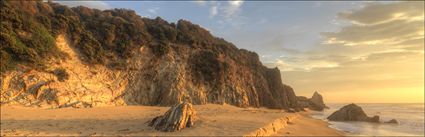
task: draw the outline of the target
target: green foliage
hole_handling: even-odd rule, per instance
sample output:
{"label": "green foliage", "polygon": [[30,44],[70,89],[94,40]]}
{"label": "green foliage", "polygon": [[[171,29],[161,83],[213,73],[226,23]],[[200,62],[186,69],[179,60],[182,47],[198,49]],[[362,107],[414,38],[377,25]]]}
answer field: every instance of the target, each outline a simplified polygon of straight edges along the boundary
{"label": "green foliage", "polygon": [[[145,45],[151,48],[154,54],[158,57],[168,53],[171,48],[170,44],[181,45],[186,45],[192,48],[198,49],[202,49],[232,57],[237,55],[237,48],[230,43],[218,38],[213,37],[208,31],[187,21],[179,20],[177,24],[169,23],[161,18],[151,19],[143,18],[137,15],[135,11],[123,9],[106,10],[102,11],[81,6],[72,8],[54,3],[47,3],[39,1],[1,1],[1,31],[0,35],[1,45],[0,49],[1,63],[1,72],[13,69],[16,65],[23,64],[41,69],[47,59],[62,57],[64,55],[58,49],[55,44],[55,36],[62,34],[67,34],[71,41],[73,46],[79,50],[82,55],[82,59],[89,64],[100,64],[109,66],[110,68],[125,69],[125,64],[126,60],[136,54],[139,48]],[[198,61],[194,61],[201,67],[196,71],[205,74],[205,79],[211,79],[212,75],[216,75],[217,70],[223,68],[222,64],[216,60],[217,56],[208,53],[199,57]],[[204,56],[208,59],[206,62],[211,64],[203,64],[201,60]],[[205,66],[212,66],[206,69]]]}
{"label": "green foliage", "polygon": [[[1,56],[1,72],[5,72],[7,70],[13,69],[15,65],[21,63],[25,63],[31,66],[38,68],[43,68],[43,65],[46,60],[45,58],[52,57],[61,57],[61,52],[55,47],[55,40],[53,36],[49,33],[48,29],[40,23],[33,17],[30,14],[12,7],[9,3],[2,1],[1,6],[1,18],[2,20],[0,30],[1,28],[0,38],[2,47],[0,48]],[[47,26],[48,24],[45,17],[44,19],[45,22]]]}
{"label": "green foliage", "polygon": [[151,46],[150,46],[154,55],[158,56],[162,56],[169,52],[170,48],[171,47],[167,44],[169,43],[161,42],[158,44],[151,44]]}
{"label": "green foliage", "polygon": [[218,54],[209,50],[203,50],[198,53],[193,55],[190,57],[190,61],[192,72],[195,78],[201,81],[213,82],[218,80],[219,79],[224,77],[224,75],[229,67],[229,63],[221,61],[218,58]]}

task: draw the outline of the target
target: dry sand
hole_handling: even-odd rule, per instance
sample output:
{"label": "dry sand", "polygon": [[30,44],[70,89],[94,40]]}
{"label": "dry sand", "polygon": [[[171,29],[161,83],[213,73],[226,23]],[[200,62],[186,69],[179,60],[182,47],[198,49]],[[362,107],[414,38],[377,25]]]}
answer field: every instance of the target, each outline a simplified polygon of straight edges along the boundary
{"label": "dry sand", "polygon": [[[54,135],[71,136],[107,136],[164,136],[169,135],[196,136],[213,136],[222,135],[233,136],[254,135],[258,132],[274,135],[324,135],[328,136],[337,135],[341,135],[341,133],[328,127],[326,122],[310,118],[302,113],[285,113],[281,110],[277,110],[261,108],[240,108],[228,105],[217,105],[210,104],[206,105],[194,105],[198,115],[198,119],[195,123],[194,127],[187,128],[176,132],[159,132],[147,126],[147,122],[156,116],[163,114],[170,107],[134,106],[102,107],[77,109],[73,108],[53,109],[48,109],[30,108],[11,106],[1,106],[1,136],[8,136],[24,135],[35,136],[50,136]],[[287,125],[285,119],[295,119],[288,122],[291,124]],[[278,121],[278,118],[282,124],[271,123]]]}

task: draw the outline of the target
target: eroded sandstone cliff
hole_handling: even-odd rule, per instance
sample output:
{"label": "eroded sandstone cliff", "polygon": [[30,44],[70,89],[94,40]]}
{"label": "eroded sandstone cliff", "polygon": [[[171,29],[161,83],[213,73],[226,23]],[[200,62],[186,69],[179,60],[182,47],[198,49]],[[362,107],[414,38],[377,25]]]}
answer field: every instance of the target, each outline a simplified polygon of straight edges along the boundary
{"label": "eroded sandstone cliff", "polygon": [[[27,14],[46,17],[52,19],[77,20],[76,25],[68,25],[66,29],[56,32],[53,22],[49,29],[50,34],[56,38],[56,47],[63,57],[45,56],[42,69],[33,67],[33,62],[10,59],[8,63],[17,64],[16,68],[3,71],[0,82],[1,86],[1,104],[18,104],[28,106],[67,107],[90,107],[102,105],[153,105],[170,106],[188,100],[194,104],[214,103],[219,104],[225,103],[241,107],[298,108],[296,96],[292,88],[282,83],[280,71],[276,68],[270,69],[262,65],[257,54],[237,47],[230,43],[213,36],[206,30],[187,21],[181,20],[176,24],[167,22],[159,18],[153,20],[137,16],[134,12],[120,9],[103,11],[95,10],[83,7],[71,8],[52,3],[48,4],[41,2],[14,2],[5,7],[12,11],[23,5],[31,9]],[[13,56],[20,53],[12,52],[13,44],[8,41],[3,41],[11,47],[2,47],[2,56]],[[109,21],[115,30],[110,32],[111,27],[94,27],[97,21]],[[36,32],[27,31],[31,37]],[[5,20],[6,24],[15,20]],[[36,51],[37,54],[49,51]],[[9,30],[15,36],[16,31]],[[122,33],[124,29],[129,33]],[[125,27],[135,27],[131,29]],[[19,35],[17,39],[23,37]]]}

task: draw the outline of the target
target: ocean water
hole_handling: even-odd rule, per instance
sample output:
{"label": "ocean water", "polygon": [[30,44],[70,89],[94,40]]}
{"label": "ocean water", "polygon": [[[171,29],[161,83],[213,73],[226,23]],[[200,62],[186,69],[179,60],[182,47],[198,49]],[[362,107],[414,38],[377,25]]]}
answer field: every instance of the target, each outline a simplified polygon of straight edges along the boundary
{"label": "ocean water", "polygon": [[[356,104],[361,106],[368,116],[379,115],[381,121],[387,121],[391,119],[397,119],[400,124],[377,123],[361,122],[340,122],[328,121],[331,124],[330,127],[343,131],[349,135],[357,135],[380,136],[424,136],[424,103],[417,103],[413,104]],[[327,121],[325,118],[340,108],[348,104],[326,104],[331,108],[325,110],[322,112],[313,112],[313,117],[319,119]]]}

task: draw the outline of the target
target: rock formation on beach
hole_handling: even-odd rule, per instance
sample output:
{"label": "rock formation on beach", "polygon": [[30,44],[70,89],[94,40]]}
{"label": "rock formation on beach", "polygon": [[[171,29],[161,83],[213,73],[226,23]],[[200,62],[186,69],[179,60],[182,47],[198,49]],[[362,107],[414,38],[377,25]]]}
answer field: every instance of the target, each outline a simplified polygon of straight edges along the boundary
{"label": "rock formation on beach", "polygon": [[149,126],[153,126],[156,130],[170,132],[177,131],[187,127],[190,127],[194,125],[194,121],[196,116],[196,112],[195,111],[190,103],[185,102],[177,105],[172,106],[164,115],[156,117],[150,121]]}
{"label": "rock formation on beach", "polygon": [[384,122],[385,123],[398,124],[399,124],[399,121],[395,119],[391,119],[391,120]]}
{"label": "rock formation on beach", "polygon": [[325,104],[323,100],[323,98],[317,91],[311,96],[313,97],[309,98],[303,96],[299,96],[298,95],[297,100],[299,107],[304,108],[308,108],[312,110],[321,111],[326,108],[328,108]]}
{"label": "rock formation on beach", "polygon": [[0,50],[1,60],[1,78],[0,82],[1,94],[1,104],[11,104],[28,106],[57,108],[66,107],[90,107],[106,105],[151,105],[170,106],[178,103],[187,98],[194,104],[203,104],[210,103],[221,104],[225,103],[241,107],[262,107],[287,109],[299,107],[296,96],[291,87],[282,83],[280,71],[276,68],[268,68],[262,65],[257,54],[248,50],[240,49],[231,43],[213,36],[205,29],[188,21],[180,20],[176,23],[170,23],[160,18],[152,19],[141,17],[131,10],[122,9],[102,10],[92,9],[80,6],[71,8],[55,3],[50,3],[39,1],[1,1],[1,16],[2,20],[0,37],[2,41]]}
{"label": "rock formation on beach", "polygon": [[335,112],[330,115],[327,119],[333,121],[359,121],[372,122],[379,123],[379,116],[368,117],[361,107],[353,103],[352,103],[341,108]]}

